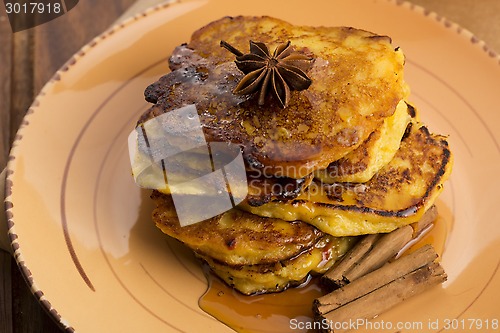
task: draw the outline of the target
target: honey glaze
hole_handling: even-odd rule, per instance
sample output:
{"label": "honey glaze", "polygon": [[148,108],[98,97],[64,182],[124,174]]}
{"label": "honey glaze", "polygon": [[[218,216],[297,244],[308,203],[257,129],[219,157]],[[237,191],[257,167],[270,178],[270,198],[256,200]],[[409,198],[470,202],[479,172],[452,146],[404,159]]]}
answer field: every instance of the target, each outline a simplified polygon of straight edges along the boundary
{"label": "honey glaze", "polygon": [[316,332],[306,328],[312,326],[313,319],[312,304],[314,299],[319,297],[326,293],[322,288],[319,282],[319,277],[311,278],[300,286],[277,293],[247,296],[240,293],[227,285],[212,273],[208,272],[206,275],[208,280],[208,288],[204,295],[200,298],[199,303],[200,308],[237,332],[249,333],[266,332],[272,333],[297,332]]}
{"label": "honey glaze", "polygon": [[[312,333],[318,331],[313,329],[313,318],[312,305],[314,299],[326,294],[330,291],[321,285],[319,277],[311,278],[299,287],[291,288],[279,293],[249,296],[243,295],[227,285],[205,267],[205,272],[208,282],[208,287],[205,293],[199,300],[200,308],[217,319],[222,323],[238,332],[245,333],[259,333],[263,332],[276,333],[305,332]],[[436,221],[421,232],[418,238],[411,242],[402,250],[401,256],[410,253],[427,244],[432,245],[440,257],[442,256],[445,246],[447,236],[451,228],[451,222],[439,216]]]}

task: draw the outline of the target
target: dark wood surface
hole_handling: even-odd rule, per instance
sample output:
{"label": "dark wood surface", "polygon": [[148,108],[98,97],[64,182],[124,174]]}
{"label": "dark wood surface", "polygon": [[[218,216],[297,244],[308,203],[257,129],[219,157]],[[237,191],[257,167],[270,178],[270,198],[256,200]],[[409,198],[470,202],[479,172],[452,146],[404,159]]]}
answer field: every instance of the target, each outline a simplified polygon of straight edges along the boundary
{"label": "dark wood surface", "polygon": [[[0,171],[4,168],[12,140],[24,115],[34,98],[53,73],[82,46],[107,28],[137,0],[80,0],[79,4],[67,14],[36,28],[12,34],[2,3],[0,6]],[[37,303],[29,290],[20,273],[15,262],[8,253],[0,250],[0,333],[62,333],[59,328]],[[500,0],[481,0],[477,1],[463,0],[413,0],[413,2],[435,11],[458,23],[475,33],[481,39],[485,39],[492,49],[500,50]],[[149,3],[159,2],[159,0],[140,0]]]}

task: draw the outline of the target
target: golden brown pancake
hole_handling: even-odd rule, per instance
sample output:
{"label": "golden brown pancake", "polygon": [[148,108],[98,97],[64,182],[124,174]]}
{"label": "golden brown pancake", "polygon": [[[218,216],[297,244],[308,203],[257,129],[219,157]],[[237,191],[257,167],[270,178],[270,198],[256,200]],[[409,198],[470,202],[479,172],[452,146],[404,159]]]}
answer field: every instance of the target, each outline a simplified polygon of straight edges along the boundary
{"label": "golden brown pancake", "polygon": [[[301,178],[316,170],[325,168],[332,162],[344,156],[362,144],[395,110],[398,103],[407,96],[408,90],[403,78],[404,55],[400,49],[393,46],[389,37],[377,35],[366,31],[343,27],[339,28],[295,26],[283,21],[268,17],[225,17],[206,26],[195,32],[188,44],[179,46],[170,57],[171,71],[146,89],[146,100],[156,104],[144,114],[139,123],[168,111],[190,104],[196,105],[207,141],[219,141],[230,142],[241,145],[248,169],[261,171],[271,175]],[[243,76],[234,63],[234,55],[218,45],[223,39],[243,52],[248,52],[250,39],[266,43],[272,51],[278,44],[290,41],[296,51],[315,59],[308,73],[313,82],[307,90],[292,92],[289,106],[283,109],[270,96],[264,106],[259,106],[254,95],[236,95],[232,92]]]}
{"label": "golden brown pancake", "polygon": [[156,205],[153,215],[153,220],[158,228],[168,235],[179,240],[198,253],[215,259],[228,265],[248,265],[272,263],[293,257],[314,246],[324,234],[309,224],[302,222],[289,222],[278,219],[261,217],[235,208],[213,218],[192,225],[181,227],[179,223],[171,196],[154,191],[152,197]]}
{"label": "golden brown pancake", "polygon": [[288,202],[271,202],[258,207],[242,204],[238,207],[258,215],[278,218],[290,221],[297,220],[308,222],[326,233],[336,236],[350,236],[354,235],[389,232],[399,227],[418,221],[429,208],[433,205],[452,169],[452,156],[445,137],[431,134],[426,127],[420,124],[410,123],[399,148],[393,159],[367,182],[359,184],[355,183],[318,184],[314,182],[309,186],[308,190],[296,199]]}
{"label": "golden brown pancake", "polygon": [[327,235],[325,235],[314,244],[314,246],[304,251],[298,255],[284,260],[268,264],[264,264],[237,266],[233,266],[227,265],[207,256],[201,255],[197,255],[206,262],[216,275],[217,275],[230,286],[247,295],[253,294],[278,292],[290,287],[298,285],[304,282],[310,274],[322,274],[331,268],[333,264],[351,248],[356,243],[356,237],[344,237],[338,238]]}

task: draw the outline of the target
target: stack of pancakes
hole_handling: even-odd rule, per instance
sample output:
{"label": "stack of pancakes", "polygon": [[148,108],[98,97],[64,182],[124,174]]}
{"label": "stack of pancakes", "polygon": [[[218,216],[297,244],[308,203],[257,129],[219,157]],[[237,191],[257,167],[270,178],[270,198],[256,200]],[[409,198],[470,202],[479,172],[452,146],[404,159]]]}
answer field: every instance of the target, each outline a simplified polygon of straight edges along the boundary
{"label": "stack of pancakes", "polygon": [[[153,213],[153,220],[164,233],[181,241],[209,265],[212,270],[228,284],[245,294],[280,291],[303,282],[312,273],[324,273],[355,243],[358,235],[389,232],[399,227],[418,221],[433,204],[451,170],[451,154],[445,138],[431,133],[419,120],[416,109],[406,101],[410,92],[403,78],[404,56],[401,49],[392,46],[390,38],[354,28],[340,27],[333,28],[295,26],[270,17],[227,17],[211,23],[194,33],[190,42],[176,47],[169,61],[171,71],[146,89],[145,98],[154,105],[139,119],[138,126],[155,117],[190,104],[195,104],[207,142],[228,142],[240,146],[247,172],[248,194],[243,203],[224,213],[202,222],[183,227],[179,223],[168,186],[157,185],[151,196],[157,206]],[[290,41],[295,50],[314,59],[312,67],[307,73],[313,82],[307,90],[292,91],[289,105],[282,109],[270,94],[260,107],[254,95],[234,95],[233,90],[243,76],[234,63],[234,55],[218,45],[223,39],[239,50],[248,50],[249,40],[266,43],[272,51],[278,44]],[[196,170],[196,156],[188,169]]]}

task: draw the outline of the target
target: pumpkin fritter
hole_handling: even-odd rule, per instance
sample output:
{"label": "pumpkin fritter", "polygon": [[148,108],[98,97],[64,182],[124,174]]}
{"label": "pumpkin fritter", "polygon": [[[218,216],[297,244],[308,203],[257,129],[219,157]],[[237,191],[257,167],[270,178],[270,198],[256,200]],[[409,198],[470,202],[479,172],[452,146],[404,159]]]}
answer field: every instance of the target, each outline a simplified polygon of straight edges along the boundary
{"label": "pumpkin fritter", "polygon": [[152,197],[156,205],[153,215],[153,220],[158,228],[168,235],[179,240],[198,253],[215,259],[228,265],[248,265],[272,263],[293,257],[314,246],[324,234],[309,224],[302,222],[289,222],[278,219],[261,217],[235,208],[213,218],[192,225],[181,227],[179,223],[171,196],[154,191]]}
{"label": "pumpkin fritter", "polygon": [[314,246],[304,251],[300,254],[294,257],[268,264],[233,266],[227,265],[207,256],[197,255],[205,261],[214,272],[218,276],[230,286],[247,295],[263,293],[278,292],[293,286],[299,285],[305,281],[310,274],[322,274],[329,270],[337,260],[347,252],[357,241],[357,237],[343,237],[339,238],[325,235],[316,242]]}
{"label": "pumpkin fritter", "polygon": [[[317,27],[295,26],[283,21],[268,17],[226,17],[210,24],[195,32],[188,44],[179,46],[170,57],[171,71],[145,90],[146,100],[155,104],[140,118],[139,123],[168,111],[190,104],[196,105],[207,141],[231,142],[240,145],[248,168],[252,170],[259,170],[269,175],[297,178],[303,178],[315,170],[322,169],[360,146],[395,110],[398,103],[408,95],[408,90],[403,78],[404,55],[401,50],[392,46],[390,38],[354,28],[338,27]],[[272,50],[279,44],[290,41],[295,50],[315,59],[308,74],[313,82],[307,90],[292,91],[289,106],[283,109],[270,97],[262,107],[257,104],[253,95],[234,95],[233,90],[244,75],[237,68],[232,54],[218,45],[221,39],[241,50],[248,50],[248,36],[252,36],[252,40],[267,43]]]}
{"label": "pumpkin fritter", "polygon": [[326,233],[336,236],[347,236],[389,232],[399,227],[418,221],[429,208],[433,205],[452,169],[452,156],[445,137],[431,134],[425,125],[410,122],[399,149],[393,159],[366,183],[348,183],[320,184],[313,182],[306,191],[296,199],[288,202],[271,202],[256,208],[243,203],[239,207],[257,215],[279,218],[289,221],[298,220],[308,222]]}

